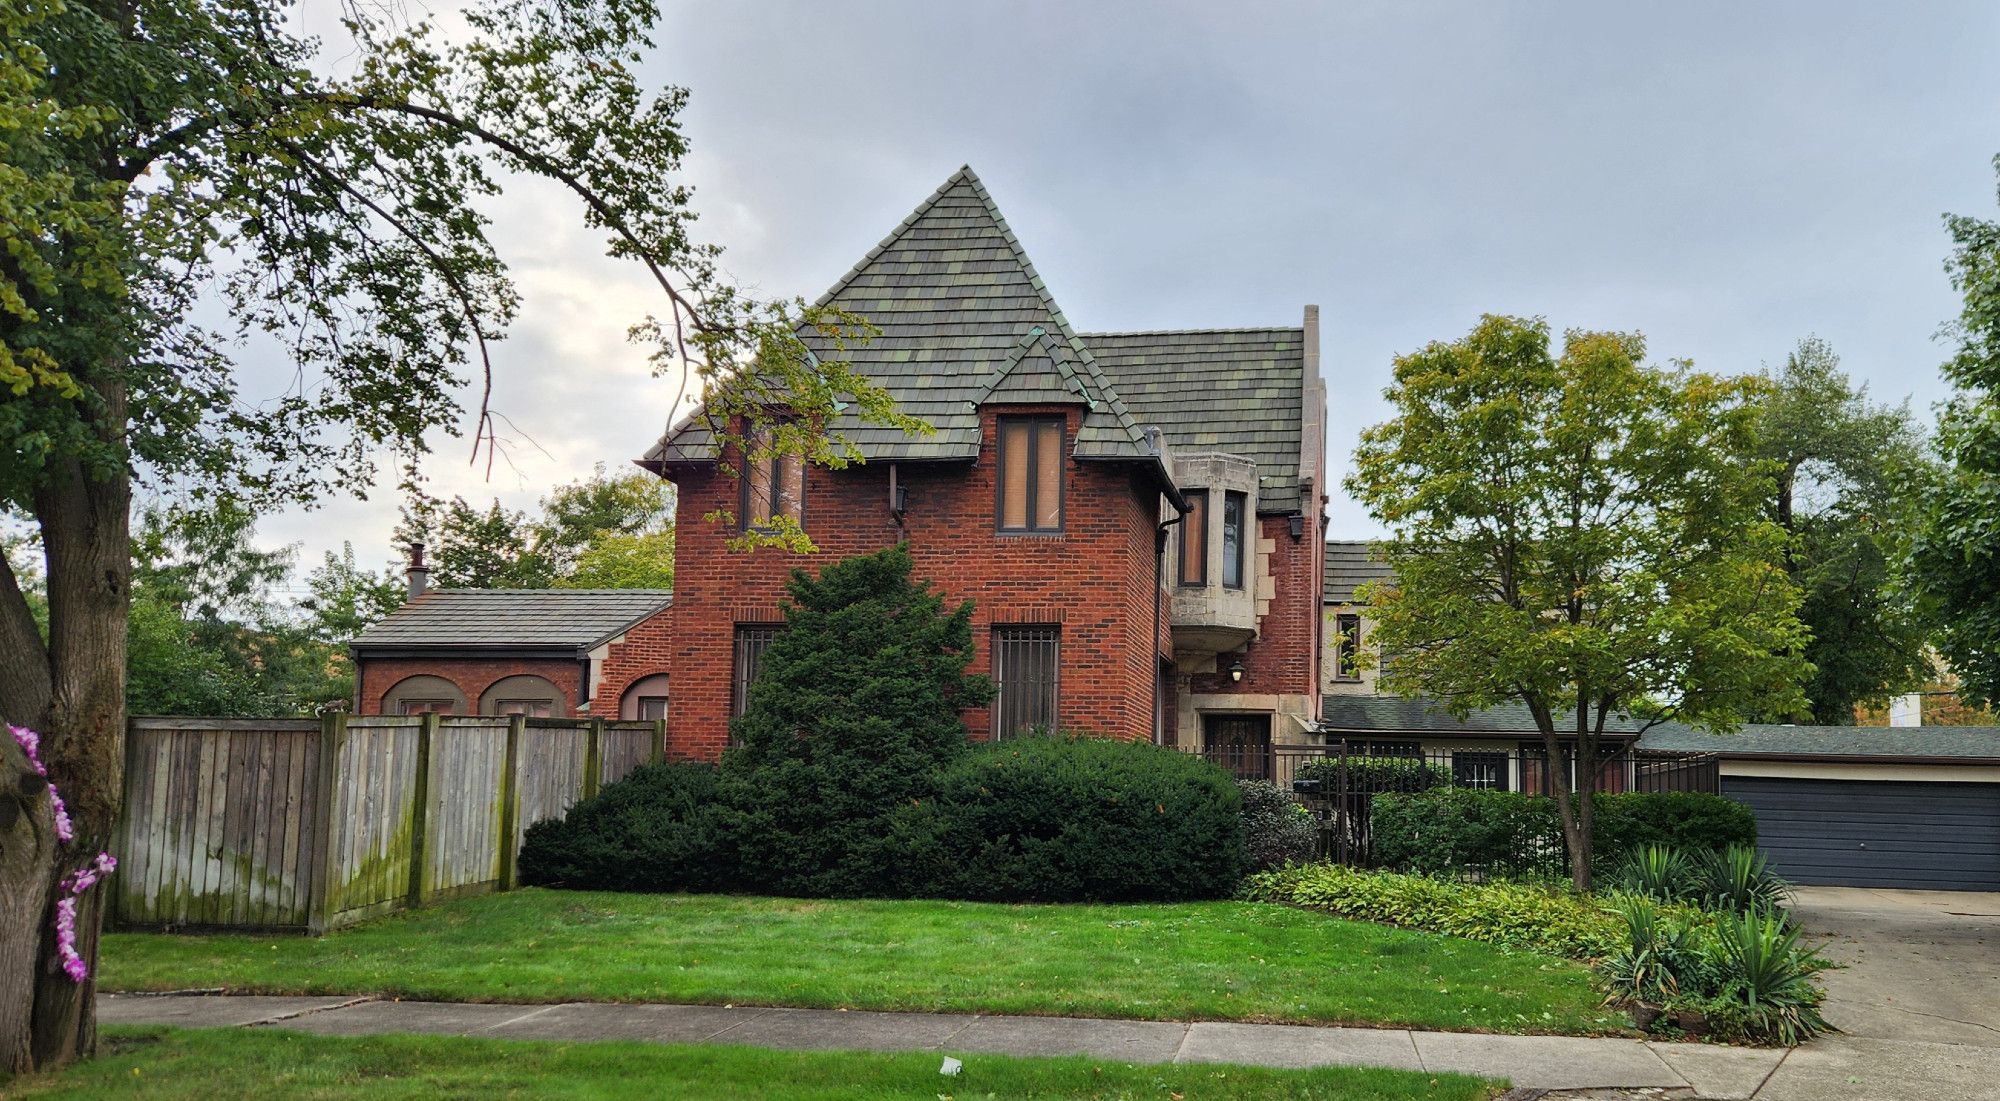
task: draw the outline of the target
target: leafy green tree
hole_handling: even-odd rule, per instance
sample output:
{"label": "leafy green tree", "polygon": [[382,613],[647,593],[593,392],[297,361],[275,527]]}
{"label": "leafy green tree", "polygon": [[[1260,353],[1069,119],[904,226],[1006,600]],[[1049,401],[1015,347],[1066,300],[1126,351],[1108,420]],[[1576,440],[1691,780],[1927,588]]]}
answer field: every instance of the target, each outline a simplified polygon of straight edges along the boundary
{"label": "leafy green tree", "polygon": [[616,588],[669,589],[673,585],[675,542],[674,530],[669,529],[649,534],[627,534],[619,532],[603,532],[594,537],[578,556],[572,570],[556,579],[555,588]]}
{"label": "leafy green tree", "polygon": [[[1396,580],[1370,596],[1388,690],[1435,698],[1457,714],[1516,700],[1532,713],[1557,777],[1572,776],[1583,792],[1596,788],[1606,720],[1628,710],[1726,732],[1757,706],[1800,706],[1805,634],[1795,615],[1798,598],[1783,569],[1784,531],[1768,514],[1772,478],[1766,466],[1741,461],[1753,442],[1757,380],[1700,375],[1684,364],[1647,365],[1638,335],[1569,331],[1560,356],[1552,354],[1546,322],[1487,316],[1465,337],[1398,357],[1388,397],[1397,415],[1364,431],[1347,488],[1392,532],[1384,545]],[[1580,890],[1591,884],[1593,799],[1557,799],[1572,879]]]}
{"label": "leafy green tree", "polygon": [[775,891],[813,896],[862,895],[877,887],[899,857],[899,845],[886,824],[899,807],[934,794],[938,767],[968,752],[961,710],[990,701],[992,690],[987,678],[965,674],[973,655],[970,600],[950,610],[926,582],[914,581],[908,548],[899,546],[827,565],[817,578],[794,569],[783,605],[786,627],[765,651],[743,715],[731,724],[736,745],[723,755],[717,800],[731,811],[728,828],[740,860]]}
{"label": "leafy green tree", "polygon": [[1928,480],[1921,432],[1906,406],[1878,406],[1840,370],[1838,358],[1826,342],[1812,336],[1801,341],[1759,399],[1756,456],[1775,465],[1777,475],[1771,513],[1791,538],[1785,566],[1802,595],[1799,616],[1812,635],[1803,654],[1815,670],[1805,686],[1808,709],[1796,714],[1763,710],[1757,717],[1773,721],[1801,720],[1826,725],[1852,725],[1856,706],[1916,688],[1931,675],[1925,625],[1893,573],[1923,495],[1917,489]]}
{"label": "leafy green tree", "polygon": [[424,543],[434,583],[449,588],[670,588],[673,562],[673,497],[670,485],[642,471],[612,477],[600,463],[590,477],[558,487],[541,500],[539,515],[504,508],[497,500],[483,512],[459,496],[443,502],[419,492],[411,493],[393,537],[400,547]]}
{"label": "leafy green tree", "polygon": [[534,553],[528,517],[523,511],[506,509],[496,500],[483,511],[458,496],[442,503],[417,496],[406,506],[393,537],[399,549],[414,543],[424,543],[433,585],[450,588],[548,588],[554,579],[547,562]]}
{"label": "leafy green tree", "polygon": [[[920,431],[848,363],[843,343],[869,331],[850,314],[742,295],[717,274],[715,250],[691,238],[691,192],[680,182],[682,89],[645,89],[635,74],[657,14],[651,0],[479,0],[436,23],[398,5],[344,5],[341,25],[306,38],[283,7],[256,0],[174,5],[142,0],[0,3],[0,240],[0,503],[34,516],[44,553],[49,627],[44,639],[10,561],[0,569],[0,716],[42,732],[41,753],[78,826],[74,845],[53,845],[45,799],[0,831],[0,1071],[55,1067],[93,1048],[92,991],[58,967],[53,927],[58,884],[107,846],[119,814],[131,563],[129,512],[134,479],[257,504],[366,490],[377,455],[420,455],[427,434],[470,424],[477,454],[493,457],[492,355],[520,300],[480,208],[513,177],[537,176],[575,197],[583,222],[653,281],[660,307],[632,327],[659,371],[694,387],[726,457],[753,439],[827,465],[852,461],[853,448],[823,429],[838,410]],[[236,359],[249,348],[297,364],[297,383],[278,394],[240,392]],[[79,900],[79,952],[93,967],[104,888]],[[0,745],[0,787],[11,791],[27,761],[9,740]],[[468,418],[452,395],[482,379],[480,408]]]}
{"label": "leafy green tree", "polygon": [[2000,702],[2000,221],[1953,215],[1944,219],[1955,248],[1945,267],[1964,302],[1959,317],[1944,330],[1957,346],[1943,370],[1957,391],[1942,411],[1934,449],[1945,468],[1923,497],[1922,516],[1910,553],[1908,574],[1934,627],[1933,643],[1961,680],[1963,693],[1974,705]]}
{"label": "leafy green tree", "polygon": [[321,565],[306,575],[305,583],[309,593],[299,604],[308,615],[308,626],[315,638],[343,646],[366,628],[384,618],[402,605],[406,595],[406,582],[393,571],[370,571],[357,564],[352,544],[344,541],[339,555],[326,551]]}

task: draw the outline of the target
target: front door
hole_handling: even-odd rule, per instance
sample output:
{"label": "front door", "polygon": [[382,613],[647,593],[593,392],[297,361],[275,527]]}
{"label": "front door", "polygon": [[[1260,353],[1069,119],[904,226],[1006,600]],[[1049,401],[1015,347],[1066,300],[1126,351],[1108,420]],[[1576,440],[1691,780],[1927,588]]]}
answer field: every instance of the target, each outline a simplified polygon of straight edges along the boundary
{"label": "front door", "polygon": [[1204,754],[1208,760],[1230,771],[1240,779],[1270,780],[1272,776],[1271,719],[1270,715],[1210,714],[1203,717]]}

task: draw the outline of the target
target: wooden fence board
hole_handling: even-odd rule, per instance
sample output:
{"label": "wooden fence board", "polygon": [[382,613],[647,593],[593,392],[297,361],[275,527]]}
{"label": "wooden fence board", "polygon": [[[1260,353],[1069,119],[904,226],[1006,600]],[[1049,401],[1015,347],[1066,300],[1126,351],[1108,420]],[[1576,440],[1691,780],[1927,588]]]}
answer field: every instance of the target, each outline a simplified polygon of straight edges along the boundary
{"label": "wooden fence board", "polygon": [[114,912],[117,922],[138,927],[223,926],[301,929],[342,924],[409,905],[420,887],[422,899],[506,888],[526,826],[562,814],[588,791],[617,780],[654,757],[659,734],[654,723],[459,717],[439,718],[425,759],[417,716],[344,716],[326,719],[133,719],[128,737],[125,812],[114,834],[121,862]]}

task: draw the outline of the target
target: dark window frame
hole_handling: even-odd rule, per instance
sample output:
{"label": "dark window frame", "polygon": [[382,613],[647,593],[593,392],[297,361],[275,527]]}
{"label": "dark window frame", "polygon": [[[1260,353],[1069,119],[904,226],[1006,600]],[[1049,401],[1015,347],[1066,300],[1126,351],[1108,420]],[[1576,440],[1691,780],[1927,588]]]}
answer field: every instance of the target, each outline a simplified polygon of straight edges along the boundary
{"label": "dark window frame", "polygon": [[[989,718],[990,735],[995,741],[1017,736],[1022,730],[1038,725],[1046,725],[1052,733],[1060,728],[1061,674],[1061,626],[1049,624],[1005,624],[993,626],[990,639],[990,662],[996,691]],[[1010,691],[1020,691],[1018,678],[1029,672],[1011,669],[1013,662],[1023,660],[1029,647],[1047,649],[1032,659],[1045,674],[1047,696],[1045,700],[1010,702]],[[1023,702],[1032,705],[1025,709],[1045,716],[1046,722],[1015,722],[1012,711],[1023,706]]]}
{"label": "dark window frame", "polygon": [[[1208,585],[1208,507],[1209,491],[1205,489],[1184,490],[1183,496],[1190,506],[1183,516],[1180,535],[1177,545],[1177,582],[1183,588],[1202,588]],[[1200,554],[1190,559],[1188,541],[1197,530],[1201,541]],[[1191,579],[1189,569],[1191,562],[1198,567],[1198,571]],[[1198,522],[1191,526],[1190,520]]]}
{"label": "dark window frame", "polygon": [[455,700],[443,698],[403,698],[398,701],[398,713],[402,715],[419,715],[427,713],[436,713],[442,715],[453,715],[456,704]]}
{"label": "dark window frame", "polygon": [[[759,466],[767,465],[771,481],[774,506],[781,500],[782,477],[788,466],[795,465],[798,476],[798,489],[789,517],[803,530],[805,524],[808,466],[801,455],[784,452],[752,459],[749,451],[755,448],[764,432],[756,432],[747,443],[740,470],[738,529],[744,532],[768,532],[775,529],[767,521],[754,521],[751,514],[754,471]],[[783,516],[788,514],[784,509],[774,509],[772,515]]]}
{"label": "dark window frame", "polygon": [[[1227,589],[1242,590],[1245,586],[1247,560],[1250,556],[1246,541],[1248,526],[1246,516],[1248,505],[1247,493],[1227,490],[1224,494],[1224,505],[1221,519],[1222,535],[1220,552],[1222,557],[1222,584]],[[1235,580],[1231,580],[1228,550],[1231,527],[1230,514],[1233,507],[1235,514],[1234,530],[1236,538]]]}
{"label": "dark window frame", "polygon": [[[510,698],[494,700],[495,716],[520,714],[526,717],[553,717],[557,707],[556,702],[543,698]],[[510,707],[522,708],[518,712],[506,710]],[[543,708],[542,713],[536,713],[533,708]]]}
{"label": "dark window frame", "polygon": [[643,695],[635,698],[634,705],[635,718],[645,721],[656,721],[649,718],[645,713],[649,704],[657,701],[661,713],[656,719],[665,720],[671,696],[664,695]]}
{"label": "dark window frame", "polygon": [[1335,614],[1335,630],[1334,653],[1335,658],[1334,681],[1354,684],[1363,680],[1360,666],[1362,618],[1358,613],[1347,612]]}
{"label": "dark window frame", "polygon": [[[1512,791],[1509,755],[1504,752],[1484,751],[1455,751],[1450,755],[1453,786],[1479,790]],[[1492,783],[1476,782],[1474,770],[1489,767],[1496,768]]]}
{"label": "dark window frame", "polygon": [[[1066,529],[1066,472],[1063,467],[1063,457],[1068,448],[1067,417],[1059,414],[1022,414],[997,416],[995,427],[995,530],[997,534],[1012,536],[1060,536]],[[1028,450],[1024,507],[1026,526],[1011,527],[1006,524],[1008,426],[1025,426]],[[1057,507],[1055,525],[1051,527],[1038,527],[1036,521],[1040,479],[1037,475],[1043,457],[1040,453],[1041,428],[1053,424],[1057,430],[1057,453],[1048,459],[1056,464]]]}
{"label": "dark window frame", "polygon": [[[731,702],[730,719],[739,717],[747,710],[749,690],[761,666],[763,653],[785,627],[779,623],[747,622],[735,624],[732,637]],[[751,667],[745,671],[746,655]]]}

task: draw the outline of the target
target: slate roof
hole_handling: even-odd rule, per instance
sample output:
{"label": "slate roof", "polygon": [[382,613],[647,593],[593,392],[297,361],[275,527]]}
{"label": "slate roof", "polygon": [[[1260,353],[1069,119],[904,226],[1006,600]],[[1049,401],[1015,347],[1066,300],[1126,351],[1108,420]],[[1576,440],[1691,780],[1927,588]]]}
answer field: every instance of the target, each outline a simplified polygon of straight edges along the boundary
{"label": "slate roof", "polygon": [[[1857,727],[1750,724],[1731,734],[1715,735],[1677,722],[1663,722],[1643,731],[1635,745],[1642,750],[1715,753],[1724,757],[1769,758],[1845,758],[1985,764],[2000,763],[2000,727],[1951,726]],[[1319,730],[1329,734],[1375,732],[1432,737],[1538,737],[1536,725],[1524,704],[1505,704],[1475,712],[1459,721],[1432,700],[1404,697],[1324,695]],[[1645,724],[1628,716],[1615,716],[1607,722],[1607,733],[1630,736]]]}
{"label": "slate roof", "polygon": [[1275,328],[1084,334],[1083,339],[1141,424],[1157,425],[1171,449],[1182,452],[1217,451],[1253,458],[1259,466],[1258,512],[1283,513],[1301,510],[1300,456],[1303,422],[1304,329]]}
{"label": "slate roof", "polygon": [[399,648],[426,649],[519,647],[591,649],[667,607],[673,594],[667,590],[615,589],[434,589],[411,601],[361,633],[351,644],[355,648]]}
{"label": "slate roof", "polygon": [[1355,590],[1363,583],[1388,578],[1393,574],[1387,563],[1376,560],[1372,554],[1373,543],[1367,541],[1328,541],[1325,552],[1323,571],[1323,602],[1339,604],[1355,603]]}
{"label": "slate roof", "polygon": [[1732,735],[1713,735],[1677,724],[1666,724],[1642,736],[1638,744],[1641,749],[1712,752],[1728,757],[1834,757],[1943,760],[2000,763],[2000,726],[1929,726],[1897,727],[1748,725]]}
{"label": "slate roof", "polygon": [[[1328,694],[1322,697],[1320,730],[1330,732],[1367,732],[1376,731],[1433,736],[1474,735],[1507,735],[1540,736],[1534,720],[1526,705],[1511,703],[1473,712],[1464,719],[1454,718],[1436,701],[1420,698]],[[1606,733],[1630,735],[1637,733],[1643,724],[1627,716],[1613,716],[1606,722]]]}
{"label": "slate roof", "polygon": [[[962,167],[818,300],[860,314],[881,331],[874,339],[846,351],[857,369],[888,389],[900,410],[929,422],[938,431],[922,438],[845,415],[830,424],[872,461],[968,460],[977,456],[980,440],[977,406],[991,395],[1013,402],[1081,403],[1086,411],[1075,444],[1076,457],[1144,460],[1154,457],[1129,409],[1060,310],[974,172]],[[710,461],[714,437],[696,415],[668,434],[641,463]],[[815,354],[830,358],[843,353],[809,335]]]}

